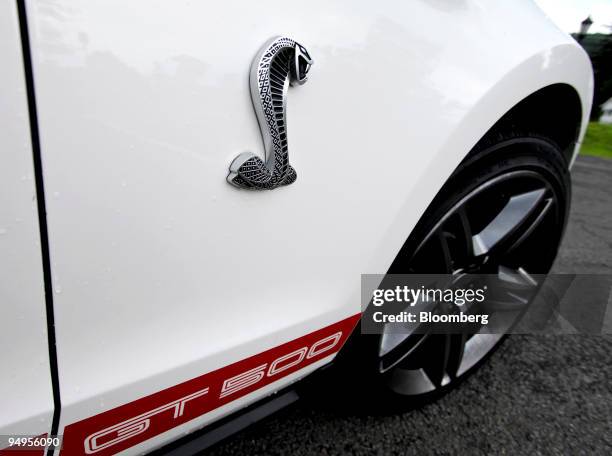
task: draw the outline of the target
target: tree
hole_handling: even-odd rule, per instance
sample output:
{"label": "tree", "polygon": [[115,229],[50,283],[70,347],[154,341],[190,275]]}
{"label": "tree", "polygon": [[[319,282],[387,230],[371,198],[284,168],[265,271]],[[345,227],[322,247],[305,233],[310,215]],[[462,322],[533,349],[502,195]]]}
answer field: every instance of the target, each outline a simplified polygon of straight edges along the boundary
{"label": "tree", "polygon": [[[599,33],[595,34],[588,34],[580,38],[580,43],[590,57],[593,66],[595,86],[594,93],[593,108],[591,112],[591,119],[594,120],[598,119],[600,115],[600,106],[612,96],[612,34],[604,34]],[[578,35],[573,35],[576,39]]]}

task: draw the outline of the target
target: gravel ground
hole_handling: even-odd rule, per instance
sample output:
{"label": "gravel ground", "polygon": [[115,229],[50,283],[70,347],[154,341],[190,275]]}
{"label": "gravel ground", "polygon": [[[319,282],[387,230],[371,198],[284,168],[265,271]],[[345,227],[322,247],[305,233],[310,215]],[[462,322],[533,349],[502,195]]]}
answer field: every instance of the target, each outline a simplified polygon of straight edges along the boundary
{"label": "gravel ground", "polygon": [[[210,450],[208,454],[221,455],[276,454],[280,455],[393,454],[612,454],[612,336],[510,336],[492,358],[455,390],[434,403],[402,415],[386,416],[360,416],[302,401]],[[612,160],[580,156],[573,170],[573,202],[571,218],[555,268],[559,272],[612,272]]]}

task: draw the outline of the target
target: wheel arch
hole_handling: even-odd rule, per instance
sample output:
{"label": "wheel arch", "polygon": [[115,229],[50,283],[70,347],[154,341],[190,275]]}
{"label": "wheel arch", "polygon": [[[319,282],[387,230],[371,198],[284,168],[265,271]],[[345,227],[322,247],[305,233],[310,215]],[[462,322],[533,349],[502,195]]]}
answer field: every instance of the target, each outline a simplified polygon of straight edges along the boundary
{"label": "wheel arch", "polygon": [[587,125],[592,101],[593,82],[592,69],[587,55],[576,42],[568,40],[542,48],[507,65],[499,74],[497,79],[470,101],[464,108],[463,114],[450,131],[441,132],[444,138],[428,155],[423,166],[413,169],[413,184],[400,196],[402,203],[396,213],[390,216],[385,235],[380,241],[370,257],[368,271],[387,271],[427,208],[460,164],[466,161],[481,142],[485,141],[500,129],[515,128],[547,137],[560,146],[565,158],[566,166],[570,167],[577,153]]}
{"label": "wheel arch", "polygon": [[514,132],[528,133],[536,136],[540,136],[556,144],[561,150],[568,166],[571,162],[578,145],[580,136],[583,116],[582,104],[578,92],[570,85],[566,83],[556,83],[544,87],[532,93],[520,101],[502,116],[485,134],[468,154],[463,161],[469,160],[475,151],[482,148],[482,143],[498,136]]}

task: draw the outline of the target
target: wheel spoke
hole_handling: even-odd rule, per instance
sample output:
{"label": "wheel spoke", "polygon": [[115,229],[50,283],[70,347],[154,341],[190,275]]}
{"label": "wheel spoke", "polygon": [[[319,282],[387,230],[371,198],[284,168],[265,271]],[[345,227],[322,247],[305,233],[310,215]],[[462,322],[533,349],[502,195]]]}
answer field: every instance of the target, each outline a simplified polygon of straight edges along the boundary
{"label": "wheel spoke", "polygon": [[507,253],[511,252],[521,245],[524,241],[530,237],[537,227],[541,224],[545,217],[553,206],[553,201],[550,197],[544,201],[544,205],[537,216],[533,221],[533,222],[526,227],[520,237],[508,248]]}
{"label": "wheel spoke", "polygon": [[463,235],[462,240],[465,247],[467,257],[470,258],[474,256],[474,249],[473,234],[470,222],[467,215],[465,207],[460,208],[457,213],[459,218],[462,230]]}
{"label": "wheel spoke", "polygon": [[[385,372],[403,362],[418,351],[428,340],[431,336],[431,334],[411,334],[407,335],[398,334],[399,337],[392,342],[396,343],[391,347],[387,346],[385,354],[381,354],[379,369],[380,373]],[[382,336],[392,336],[389,334],[385,334]]]}
{"label": "wheel spoke", "polygon": [[441,386],[444,382],[447,375],[446,370],[451,349],[451,334],[437,334],[429,339],[435,344],[435,350],[428,356],[423,370],[433,385],[437,387]]}
{"label": "wheel spoke", "polygon": [[507,286],[513,285],[521,289],[532,289],[538,285],[537,280],[520,266],[517,270],[501,265],[498,268],[497,277],[499,281]]}
{"label": "wheel spoke", "polygon": [[450,335],[451,339],[451,346],[448,357],[447,362],[446,372],[451,378],[455,378],[457,375],[457,373],[464,355],[465,346],[468,339],[468,333],[462,333],[460,334],[454,334]]}
{"label": "wheel spoke", "polygon": [[448,239],[449,234],[441,230],[438,234],[438,238],[440,245],[444,262],[445,272],[449,274],[453,272],[453,266],[451,254]]}
{"label": "wheel spoke", "polygon": [[477,333],[468,340],[465,345],[463,358],[462,358],[461,363],[457,372],[457,376],[461,376],[472,367],[488,353],[503,336],[502,334],[497,333],[493,334],[481,333]]}
{"label": "wheel spoke", "polygon": [[487,310],[493,312],[514,312],[524,310],[539,287],[537,280],[521,267],[515,270],[504,266],[499,266],[497,275],[489,289],[493,291],[494,296],[487,299],[486,306]]}
{"label": "wheel spoke", "polygon": [[502,241],[506,239],[511,235],[517,233],[521,226],[538,205],[543,198],[546,192],[545,188],[542,188],[521,194],[512,196],[504,207],[486,227],[479,233],[472,237],[474,253],[476,256],[487,254]]}

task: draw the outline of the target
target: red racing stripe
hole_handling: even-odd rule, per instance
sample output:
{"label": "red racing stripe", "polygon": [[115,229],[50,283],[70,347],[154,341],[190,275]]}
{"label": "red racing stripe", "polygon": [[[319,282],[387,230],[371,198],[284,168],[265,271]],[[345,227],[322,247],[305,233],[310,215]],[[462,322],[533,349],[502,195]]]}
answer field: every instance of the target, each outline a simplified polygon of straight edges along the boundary
{"label": "red racing stripe", "polygon": [[137,444],[202,415],[299,370],[319,360],[339,351],[360,318],[358,314],[322,329],[214,371],[126,404],[66,426],[64,433],[62,453],[72,455],[90,454],[101,455],[113,454]]}

